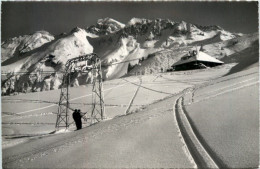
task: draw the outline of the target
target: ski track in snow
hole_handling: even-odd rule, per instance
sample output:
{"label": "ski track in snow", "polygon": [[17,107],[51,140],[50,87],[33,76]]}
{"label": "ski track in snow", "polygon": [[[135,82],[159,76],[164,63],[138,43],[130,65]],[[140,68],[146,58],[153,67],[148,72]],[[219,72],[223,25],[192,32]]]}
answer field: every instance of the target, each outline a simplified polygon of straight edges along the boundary
{"label": "ski track in snow", "polygon": [[245,80],[234,84],[232,85],[226,86],[222,88],[216,89],[218,90],[213,90],[209,92],[208,92],[205,94],[198,95],[195,97],[198,97],[206,95],[210,93],[214,93],[220,91],[222,91],[224,89],[236,86],[242,83],[244,83],[249,81],[256,80],[254,79],[258,80],[258,78],[252,78]]}
{"label": "ski track in snow", "polygon": [[[210,85],[218,84],[219,83],[225,82],[228,80],[225,80],[211,84],[207,85],[202,85],[193,89],[192,94],[192,103],[196,103],[199,102],[212,98],[231,92],[247,87],[249,87],[251,86],[259,83],[258,77],[256,78],[252,78],[245,80],[239,82],[231,85],[226,86],[222,88],[208,92],[207,93],[196,96],[195,96],[195,92],[200,89],[201,89]],[[209,96],[201,99],[199,99],[196,101],[194,101],[194,97],[196,97],[205,96],[211,93],[216,93],[217,91],[218,93],[214,95]],[[257,80],[256,82],[252,82],[244,85],[242,85],[238,87],[230,89],[227,88],[229,88],[242,84],[246,82],[252,81],[253,80]],[[249,74],[248,74],[234,78],[228,79],[231,80],[252,75],[251,73]],[[223,89],[228,89],[229,90],[224,90],[224,92]],[[222,92],[218,92],[220,91],[222,91]]]}
{"label": "ski track in snow", "polygon": [[259,82],[258,81],[256,82],[250,83],[246,85],[241,85],[243,86],[238,87],[228,90],[226,90],[217,94],[210,96],[204,98],[197,101],[192,102],[194,103],[200,102],[211,98],[217,97],[217,96],[232,92],[233,92],[240,89],[247,87],[251,87],[250,86],[258,84]]}
{"label": "ski track in snow", "polygon": [[132,84],[145,89],[155,92],[164,94],[173,95],[176,93],[170,93],[162,91],[155,90],[151,88],[146,87],[142,85],[137,84],[133,82],[127,81],[129,80],[123,79],[126,81]]}
{"label": "ski track in snow", "polygon": [[[212,84],[201,84],[196,87],[192,88],[188,88],[183,91],[183,95],[179,97],[175,104],[175,114],[177,122],[177,126],[179,126],[180,134],[181,141],[185,144],[183,148],[188,158],[191,162],[195,161],[198,168],[212,168],[227,167],[210,149],[207,145],[204,145],[205,142],[201,142],[201,141],[198,137],[194,131],[194,126],[190,123],[190,119],[187,117],[187,113],[185,107],[184,100],[184,96],[191,93],[193,99],[195,91],[202,88],[219,83],[239,78],[246,77],[250,75],[255,74],[253,73],[248,74],[223,80]],[[211,98],[215,98],[215,97],[247,87],[258,84],[259,83],[258,78],[250,78],[245,80],[244,80],[237,83],[220,88],[207,93],[203,95],[195,96],[197,97],[206,95],[212,93],[218,93],[196,101],[192,103],[200,102]],[[247,82],[251,82],[251,83],[243,84]],[[234,86],[238,86],[235,89]],[[252,82],[254,80],[258,81]],[[187,106],[191,105],[189,103]]]}
{"label": "ski track in snow", "polygon": [[194,163],[196,168],[219,168],[213,159],[206,150],[202,144],[197,137],[193,130],[193,128],[190,123],[184,112],[183,107],[183,96],[182,96],[177,99],[177,100],[174,106],[175,106],[175,113],[177,124],[178,127],[181,134],[181,139],[184,143],[185,144],[184,148],[187,155],[191,162]]}
{"label": "ski track in snow", "polygon": [[130,101],[128,106],[125,112],[125,114],[126,116],[129,112],[134,100],[135,99],[140,88],[142,84],[142,79],[140,76],[139,79],[140,83],[135,92],[131,100]]}
{"label": "ski track in snow", "polygon": [[[33,161],[34,159],[42,157],[54,152],[55,153],[61,151],[66,148],[68,148],[74,145],[74,144],[83,143],[89,138],[94,138],[94,139],[106,133],[114,132],[123,128],[126,128],[132,125],[136,125],[153,118],[159,117],[165,114],[162,113],[169,110],[162,110],[164,111],[159,111],[156,113],[146,115],[146,114],[140,117],[139,116],[131,119],[128,121],[124,121],[117,124],[112,124],[107,126],[107,128],[103,129],[98,129],[98,130],[94,132],[90,132],[89,135],[85,136],[77,136],[70,140],[70,139],[64,140],[66,141],[59,142],[59,144],[54,146],[49,146],[45,147],[29,152],[24,153],[9,157],[3,160],[4,161],[5,161],[4,165],[6,165],[15,161],[16,161],[22,165],[22,164],[26,162]],[[111,88],[105,91],[110,90],[114,88],[122,86],[131,82],[127,82],[122,85]],[[79,98],[86,97],[86,96],[87,95],[76,98],[70,100],[75,100]],[[141,86],[137,87],[140,88],[140,87]],[[133,99],[134,98],[130,99],[133,100]]]}
{"label": "ski track in snow", "polygon": [[[19,165],[21,168],[26,163],[34,160],[48,155],[48,154],[60,152],[64,150],[65,149],[72,147],[73,145],[86,142],[89,138],[95,139],[103,135],[108,133],[115,132],[123,128],[127,128],[132,126],[133,125],[137,125],[151,119],[163,116],[166,111],[172,111],[172,109],[167,109],[165,110],[165,107],[156,107],[155,109],[161,111],[156,111],[156,113],[147,113],[143,115],[135,116],[131,116],[134,118],[130,119],[124,119],[118,122],[112,123],[114,124],[110,124],[104,128],[100,128],[94,131],[88,133],[88,135],[79,135],[72,138],[66,139],[59,142],[55,145],[53,145],[42,147],[38,149],[35,149],[32,151],[27,152],[8,157],[4,160],[3,158],[4,166],[8,166],[9,163],[15,163]],[[183,147],[184,148],[184,152],[188,151]],[[178,92],[182,94],[182,91]]]}
{"label": "ski track in snow", "polygon": [[177,117],[178,103],[177,105],[178,99],[176,99],[174,104],[173,105],[173,112],[174,122],[176,126],[177,130],[179,134],[180,135],[178,135],[180,139],[183,144],[183,147],[182,148],[187,157],[193,165],[194,168],[198,168],[197,165],[194,160],[189,150],[187,145],[184,140],[184,137],[182,133],[178,122]]}
{"label": "ski track in snow", "polygon": [[[192,88],[188,88],[184,90],[186,94],[189,93],[191,94],[191,101],[187,104],[183,105],[185,106],[189,106],[191,103],[200,102],[210,98],[213,98],[219,95],[234,91],[244,87],[239,87],[234,89],[228,90],[224,93],[225,92],[218,93],[217,95],[213,95],[206,98],[204,98],[200,100],[194,101],[194,99],[195,97],[204,96],[202,95],[195,96],[195,93],[199,90],[204,88],[207,87],[220,83],[232,80],[241,78],[250,76],[251,75],[259,73],[257,72],[252,72],[254,73],[250,73],[243,75],[237,76],[230,78],[215,82],[214,83],[208,82],[203,83],[196,86]],[[209,93],[213,93],[222,89],[224,89],[232,87],[242,83],[247,82],[253,80],[257,80],[260,78],[252,78],[239,82],[238,83],[227,86],[220,89],[214,90],[216,91],[207,92],[205,95]],[[259,83],[259,81],[258,81],[254,83],[251,83],[250,82],[249,86],[256,84],[255,83]],[[248,85],[243,86],[246,87],[248,87]]]}
{"label": "ski track in snow", "polygon": [[226,79],[216,82],[213,83],[207,82],[203,84],[198,85],[198,86],[193,89],[194,91],[195,92],[200,89],[206,87],[214,85],[220,83],[232,80],[237,79],[244,77],[250,76],[251,75],[259,73],[257,72],[252,72],[254,73],[250,73],[243,75],[237,76],[230,78]]}
{"label": "ski track in snow", "polygon": [[[95,139],[103,135],[108,133],[115,132],[123,128],[127,128],[141,123],[150,119],[158,117],[163,116],[165,111],[170,111],[165,109],[165,107],[157,107],[156,109],[160,110],[153,114],[147,113],[143,115],[135,116],[131,119],[122,119],[112,124],[107,125],[107,126],[90,132],[84,135],[78,135],[72,138],[66,139],[59,142],[53,145],[49,145],[41,148],[32,150],[33,151],[23,153],[8,157],[3,160],[3,166],[7,167],[9,163],[17,163],[21,168],[26,163],[42,157],[47,156],[52,153],[56,153],[64,150],[65,149],[69,148],[75,144],[84,143],[90,138]],[[214,168],[218,168],[212,157],[211,157],[197,138],[188,119],[185,114],[184,110],[182,110],[182,106],[184,106],[183,101],[183,97],[180,97],[174,105],[175,107],[175,116],[174,118],[177,126],[179,126],[180,135],[179,136],[184,144],[183,149],[190,161],[194,163],[194,167],[200,167],[201,164],[196,164],[196,160],[194,160],[194,154],[189,149],[200,149],[203,153],[204,159],[201,160],[209,159],[206,161],[206,165],[210,166]],[[196,88],[187,88],[180,92],[176,93],[176,95],[181,94],[186,94],[192,92],[194,93],[197,89],[230,80],[235,79],[242,77],[247,76],[254,73],[249,74],[224,80],[210,84],[209,83],[200,85]],[[196,141],[199,148],[195,147],[191,147],[191,145],[185,141],[185,132],[187,135],[187,131],[196,138],[191,140]],[[222,92],[208,98],[215,97],[222,94],[236,90],[259,83],[258,81],[252,83],[228,90]],[[237,84],[231,85],[223,88],[228,88],[246,82],[256,79],[257,78],[252,78],[240,82]],[[182,116],[181,118],[182,122],[186,123],[181,128],[178,123],[178,116]],[[106,90],[110,90],[120,86],[117,86]],[[89,95],[85,95],[78,98],[85,97]],[[122,86],[129,82],[125,82]],[[72,100],[78,99],[77,97]],[[186,131],[183,130],[184,127]]]}

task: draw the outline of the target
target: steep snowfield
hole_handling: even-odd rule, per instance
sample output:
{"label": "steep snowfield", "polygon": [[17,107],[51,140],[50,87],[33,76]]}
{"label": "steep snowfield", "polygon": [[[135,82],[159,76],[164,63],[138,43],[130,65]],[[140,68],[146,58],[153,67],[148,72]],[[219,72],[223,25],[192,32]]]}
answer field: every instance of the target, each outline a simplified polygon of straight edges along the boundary
{"label": "steep snowfield", "polygon": [[221,32],[217,32],[216,34],[212,32],[210,33],[208,33],[208,37],[204,39],[200,38],[195,38],[195,39],[199,40],[194,42],[190,45],[204,45],[220,42],[228,40],[235,38],[236,38],[236,36],[228,32],[224,31],[219,31]]}
{"label": "steep snowfield", "polygon": [[221,34],[217,34],[211,38],[201,41],[199,41],[187,46],[182,46],[178,48],[172,48],[161,50],[152,54],[145,60],[141,62],[141,65],[137,65],[131,68],[130,74],[148,74],[156,72],[166,71],[166,69],[169,69],[171,65],[178,61],[181,57],[187,54],[189,50],[193,50],[200,47],[201,43],[206,45],[203,45],[204,52],[216,58],[220,59],[226,63],[238,63],[238,65],[234,67],[231,71],[234,69],[240,70],[258,62],[259,58],[258,32],[254,34],[246,35],[228,40],[222,41]]}
{"label": "steep snowfield", "polygon": [[[111,79],[118,78],[128,73],[127,71],[129,63],[128,61],[133,60],[132,62],[134,63],[138,62],[138,59],[145,57],[150,53],[149,49],[144,49],[140,48],[140,44],[136,42],[136,41],[133,37],[129,36],[131,37],[121,39],[121,41],[119,43],[118,48],[102,58],[102,59],[106,61],[105,64],[108,63],[113,64],[107,68],[106,78]],[[126,63],[121,63],[120,62],[124,62]],[[119,65],[116,63],[120,63]]]}
{"label": "steep snowfield", "polygon": [[97,25],[93,25],[87,28],[88,31],[99,35],[105,35],[109,34],[114,33],[124,28],[125,26],[125,24],[119,22],[111,18],[106,18],[102,19],[99,19],[96,24]]}
{"label": "steep snowfield", "polygon": [[[226,57],[234,58],[231,56],[235,56],[238,53],[246,49],[247,48],[254,48],[257,52],[257,46],[253,45],[253,44],[257,42],[259,38],[259,34],[258,33],[254,33],[252,34],[247,34],[240,36],[239,37],[224,41],[214,41],[213,39],[213,43],[204,44],[203,48],[204,48],[205,52],[216,58],[220,59]],[[227,61],[226,59],[223,61]]]}
{"label": "steep snowfield", "polygon": [[60,63],[65,64],[67,60],[80,56],[88,54],[93,52],[93,48],[86,38],[88,35],[85,30],[81,29],[78,29],[74,31],[76,32],[72,32],[71,35],[67,36],[64,38],[62,38],[55,42],[50,48],[52,48],[51,52],[48,52],[49,54],[55,57],[51,60],[56,64]]}
{"label": "steep snowfield", "polygon": [[141,18],[132,18],[127,24],[127,26],[132,25],[140,24],[144,24],[152,22],[152,21],[147,19]]}
{"label": "steep snowfield", "polygon": [[[112,65],[108,67],[106,75],[106,78],[110,79],[114,76],[115,73],[119,73],[126,74],[127,72],[126,70],[122,71],[122,69],[120,72],[120,67],[121,69],[123,68],[127,69],[127,66],[126,66],[122,64],[121,65],[115,64],[117,63],[126,60],[127,56],[136,49],[138,45],[133,37],[127,37],[129,38],[124,38],[120,40],[118,48],[107,55],[102,59],[105,59],[107,63],[111,63]],[[121,76],[123,75],[115,77],[114,78],[122,77]],[[117,68],[117,72],[116,70]]]}
{"label": "steep snowfield", "polygon": [[[120,77],[126,75],[131,68],[136,65],[137,67],[144,67],[141,69],[150,69],[143,66],[137,66],[138,61],[134,61],[130,62],[131,67],[128,68],[129,63],[124,63],[117,65],[118,62],[126,61],[134,59],[147,58],[149,54],[157,55],[156,52],[167,53],[170,53],[168,49],[172,49],[172,54],[169,54],[173,57],[167,60],[178,61],[180,55],[173,53],[180,47],[184,47],[188,45],[193,46],[198,44],[201,45],[202,40],[206,44],[217,42],[221,42],[236,37],[235,35],[224,30],[220,28],[210,27],[210,29],[206,27],[204,28],[205,32],[196,27],[195,25],[189,24],[183,21],[179,23],[175,23],[168,20],[164,20],[158,19],[154,21],[148,20],[147,19],[133,18],[128,23],[122,31],[126,34],[130,34],[125,37],[117,36],[113,39],[111,35],[104,36],[99,40],[98,47],[95,44],[93,48],[98,50],[97,53],[100,54],[105,64],[113,64],[105,70],[105,75],[106,79],[111,79]],[[157,72],[161,70],[162,67],[165,71],[170,66],[166,64],[163,64],[159,61],[150,72]],[[125,47],[130,45],[129,44],[135,44],[133,48]],[[105,50],[102,51],[98,48],[102,48]],[[168,58],[162,58],[162,60],[166,60]],[[123,43],[123,41],[128,41],[127,43]],[[175,62],[170,62],[171,65]],[[129,73],[133,75],[133,72]],[[185,49],[190,49],[189,47]],[[196,44],[194,43],[199,42]]]}
{"label": "steep snowfield", "polygon": [[1,44],[1,60],[2,62],[12,57],[17,57],[35,49],[53,40],[54,40],[54,36],[53,36],[49,33],[45,31],[38,31],[31,35],[20,36],[20,37],[10,39],[6,41]]}
{"label": "steep snowfield", "polygon": [[188,52],[189,47],[183,47],[179,49],[167,50],[165,50],[159,51],[148,56],[148,58],[142,61],[141,60],[139,65],[133,65],[130,70],[129,73],[130,74],[143,74],[141,75],[147,74],[151,74],[161,72],[165,72],[171,65],[179,60],[182,56],[186,54],[185,51]]}
{"label": "steep snowfield", "polygon": [[[7,60],[2,63],[2,73],[6,73],[11,72],[10,79],[1,87],[6,91],[10,90],[16,92],[44,91],[45,90],[58,89],[62,77],[60,73],[58,76],[51,73],[62,71],[67,60],[79,56],[88,54],[93,52],[93,47],[89,43],[86,37],[90,34],[83,29],[75,28],[71,33],[67,35],[63,35],[47,44],[41,47],[35,49],[33,53],[29,52],[20,57],[13,57]],[[28,72],[28,74],[25,74],[13,76],[11,74],[16,72]],[[50,71],[50,73],[40,74],[35,74],[42,71]]]}
{"label": "steep snowfield", "polygon": [[[37,49],[34,53],[30,53],[26,54],[20,58],[16,58],[17,61],[10,61],[13,63],[9,64],[9,60],[6,60],[6,61],[2,63],[2,72],[6,72],[11,71],[15,72],[20,71],[30,71],[28,72],[34,71],[38,69],[42,69],[44,71],[49,67],[55,67],[48,65],[47,61],[48,62],[52,62],[54,64],[60,64],[64,65],[68,59],[69,59],[82,55],[88,54],[93,52],[93,48],[89,43],[86,38],[87,34],[85,30],[79,29],[78,29],[73,32],[60,38],[53,41],[46,46]],[[23,61],[18,61],[21,59]],[[15,69],[11,69],[14,68],[15,66]],[[18,64],[16,63],[19,62]]]}
{"label": "steep snowfield", "polygon": [[[104,19],[99,19],[97,22],[97,24],[102,25],[107,25],[111,31],[115,31],[116,31],[125,27],[125,24],[119,22],[111,18],[106,18]],[[110,32],[112,33],[114,32]]]}
{"label": "steep snowfield", "polygon": [[138,64],[138,60],[142,58],[145,58],[150,54],[160,49],[157,49],[153,47],[143,47],[143,44],[139,43],[133,36],[122,37],[118,35],[113,36],[109,35],[104,35],[106,36],[100,36],[96,38],[88,38],[90,43],[94,48],[94,52],[98,54],[101,58],[103,66],[104,74],[104,78],[107,79],[113,79],[121,77],[128,73],[128,71],[127,71],[129,63],[133,64]]}

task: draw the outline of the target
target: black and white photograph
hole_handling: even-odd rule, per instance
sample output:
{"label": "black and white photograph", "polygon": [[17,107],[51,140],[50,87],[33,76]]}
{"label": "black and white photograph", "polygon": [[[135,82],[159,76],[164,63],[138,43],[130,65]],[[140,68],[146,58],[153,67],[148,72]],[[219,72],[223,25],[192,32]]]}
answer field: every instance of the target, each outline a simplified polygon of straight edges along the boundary
{"label": "black and white photograph", "polygon": [[1,1],[1,126],[2,168],[60,169],[115,168],[172,168],[193,169],[208,168],[213,169],[226,168],[259,168],[259,1],[254,1]]}

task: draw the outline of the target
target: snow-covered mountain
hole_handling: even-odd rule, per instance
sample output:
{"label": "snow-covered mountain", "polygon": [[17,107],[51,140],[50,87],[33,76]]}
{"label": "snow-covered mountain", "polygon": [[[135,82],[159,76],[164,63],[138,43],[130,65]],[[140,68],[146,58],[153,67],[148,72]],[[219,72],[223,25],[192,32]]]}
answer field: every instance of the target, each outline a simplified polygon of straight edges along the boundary
{"label": "snow-covered mountain", "polygon": [[[84,30],[79,28],[75,28],[68,34],[58,36],[47,44],[37,48],[32,52],[28,52],[11,56],[10,58],[2,62],[2,73],[9,73],[9,75],[2,80],[10,79],[3,83],[3,87],[7,83],[8,88],[12,91],[16,91],[20,92],[26,90],[28,86],[30,88],[28,90],[36,91],[43,90],[49,90],[55,88],[50,84],[52,76],[56,78],[54,81],[59,81],[58,84],[60,84],[61,76],[54,75],[52,73],[62,71],[67,60],[79,56],[88,54],[93,52],[93,47],[89,43],[85,36],[93,36],[89,34]],[[48,71],[53,72],[51,73],[42,75],[41,78],[39,72],[43,71]],[[16,75],[16,76],[12,74],[16,72],[28,72],[28,74]],[[32,40],[33,42],[36,40]],[[58,88],[57,84],[56,88]]]}
{"label": "snow-covered mountain", "polygon": [[[10,39],[2,43],[2,73],[8,74],[3,76],[2,85],[6,90],[19,92],[24,91],[25,85],[29,89],[25,91],[34,91],[55,89],[59,87],[65,63],[69,59],[94,52],[98,54],[102,59],[104,79],[110,79],[119,78],[130,73],[138,69],[147,69],[147,72],[156,72],[167,69],[169,65],[175,62],[190,49],[195,46],[215,44],[223,44],[228,41],[243,36],[243,34],[231,33],[218,26],[201,26],[184,22],[175,22],[168,19],[158,19],[152,20],[140,18],[132,18],[128,23],[124,24],[110,18],[99,19],[95,25],[90,26],[85,29],[76,27],[70,32],[54,36],[45,31],[40,31],[30,35],[26,35]],[[78,85],[85,84],[90,74],[84,75],[80,74],[74,77],[73,85]],[[214,50],[214,56],[220,58],[233,53],[227,52],[220,57],[217,53],[222,49]],[[17,75],[14,72],[27,72],[27,74]],[[53,73],[38,74],[42,71],[46,72],[49,71]],[[230,47],[225,45],[225,51],[228,51]],[[249,47],[251,43],[247,43],[245,47]],[[151,67],[148,65],[153,65],[153,70],[150,71]],[[143,64],[147,61],[153,64]],[[207,51],[210,55],[212,51]],[[150,59],[154,57],[158,59]]]}
{"label": "snow-covered mountain", "polygon": [[87,31],[97,34],[101,35],[105,35],[110,33],[114,33],[121,29],[125,27],[125,24],[119,22],[111,18],[105,18],[103,19],[99,19],[96,24],[97,25],[93,25],[87,28]]}
{"label": "snow-covered mountain", "polygon": [[45,31],[38,31],[31,35],[26,35],[13,38],[1,43],[1,56],[2,62],[9,58],[14,56],[21,55],[39,47],[40,47],[46,43],[50,42],[50,41],[54,40],[54,36],[49,33]]}

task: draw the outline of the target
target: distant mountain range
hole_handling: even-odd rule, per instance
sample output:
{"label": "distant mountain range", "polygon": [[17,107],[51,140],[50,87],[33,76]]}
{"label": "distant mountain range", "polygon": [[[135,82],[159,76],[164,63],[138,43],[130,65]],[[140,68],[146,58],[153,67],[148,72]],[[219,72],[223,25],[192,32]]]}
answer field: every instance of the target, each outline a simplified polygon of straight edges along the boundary
{"label": "distant mountain range", "polygon": [[[103,66],[103,78],[107,80],[138,73],[140,74],[155,73],[164,70],[177,61],[190,50],[203,45],[205,49],[205,52],[219,59],[225,58],[226,59],[234,54],[252,46],[254,42],[258,41],[258,34],[246,35],[239,33],[231,33],[216,25],[210,26],[202,26],[184,22],[177,22],[167,19],[158,19],[152,20],[140,18],[133,18],[126,24],[121,23],[111,18],[99,19],[96,24],[83,29],[77,27],[73,29],[68,33],[63,33],[54,36],[45,31],[38,31],[30,35],[25,35],[12,38],[1,43],[2,73],[6,73],[2,77],[2,86],[7,90],[14,92],[43,91],[44,90],[57,89],[61,83],[62,71],[67,60],[72,58],[91,53],[96,53],[101,57]],[[92,74],[77,74],[72,81],[74,86],[89,83],[85,81]],[[50,72],[57,72],[57,74],[49,73],[39,76],[39,71]],[[18,75],[14,74],[16,72],[26,72],[27,74]],[[120,64],[112,64],[112,63],[124,62]]]}

